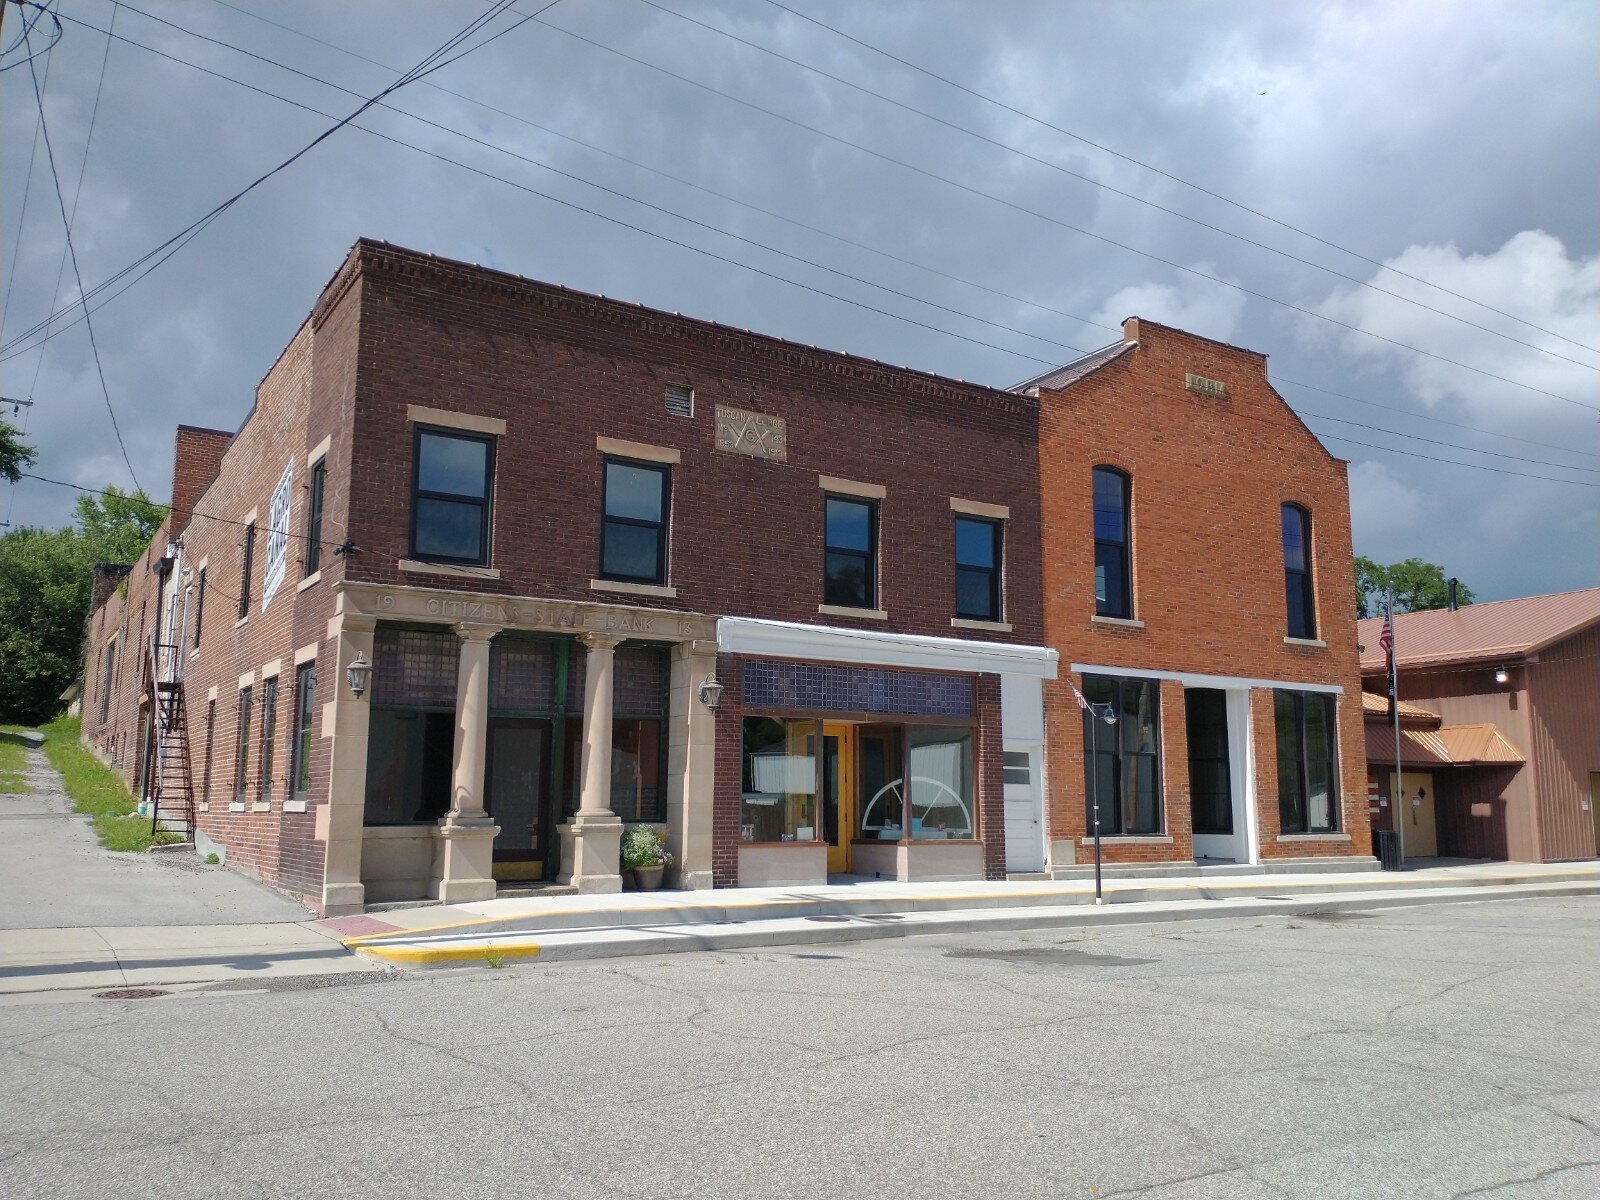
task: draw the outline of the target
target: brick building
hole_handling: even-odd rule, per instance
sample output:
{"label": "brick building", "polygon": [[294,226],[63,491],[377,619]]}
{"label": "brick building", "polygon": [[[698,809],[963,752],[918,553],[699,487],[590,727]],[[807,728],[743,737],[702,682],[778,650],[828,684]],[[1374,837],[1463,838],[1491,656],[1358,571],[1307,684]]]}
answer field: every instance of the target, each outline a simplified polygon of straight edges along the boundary
{"label": "brick building", "polygon": [[[1129,324],[1129,343],[1017,390],[992,389],[791,343],[366,241],[354,248],[263,382],[238,433],[179,429],[170,524],[89,618],[84,739],[173,814],[190,782],[197,842],[331,916],[386,899],[483,899],[505,881],[554,880],[586,890],[616,890],[622,830],[646,822],[666,832],[678,887],[816,883],[840,875],[935,881],[1074,869],[1082,847],[1085,754],[1076,704],[1055,678],[1062,659],[1128,708],[1129,753],[1103,754],[1114,794],[1155,799],[1159,833],[1120,830],[1102,842],[1113,861],[1365,855],[1365,811],[1346,804],[1360,778],[1360,715],[1340,698],[1357,690],[1353,626],[1334,615],[1351,588],[1344,472],[1267,387],[1262,357],[1150,325]],[[1261,836],[1205,842],[1191,837],[1189,741],[1177,713],[1186,689],[1220,688],[1242,822]],[[1287,634],[1280,504],[1310,515],[1311,570],[1291,575],[1317,624],[1305,637]],[[1279,696],[1306,832],[1279,832],[1273,696]],[[1108,464],[1133,481],[1118,552],[1092,516]],[[1127,587],[1128,616],[1096,615],[1096,577]],[[1185,372],[1226,395],[1185,389]]]}
{"label": "brick building", "polygon": [[[1355,626],[1349,612],[1354,590],[1346,464],[1330,455],[1268,383],[1265,356],[1143,320],[1129,319],[1121,342],[1018,386],[1039,402],[1045,642],[1062,654],[1061,678],[1045,686],[1050,716],[1048,836],[1052,868],[1058,872],[1094,853],[1088,790],[1097,787],[1102,854],[1110,863],[1285,865],[1288,860],[1369,855]],[[1115,705],[1119,721],[1112,727],[1077,708],[1069,672],[1091,703]]]}

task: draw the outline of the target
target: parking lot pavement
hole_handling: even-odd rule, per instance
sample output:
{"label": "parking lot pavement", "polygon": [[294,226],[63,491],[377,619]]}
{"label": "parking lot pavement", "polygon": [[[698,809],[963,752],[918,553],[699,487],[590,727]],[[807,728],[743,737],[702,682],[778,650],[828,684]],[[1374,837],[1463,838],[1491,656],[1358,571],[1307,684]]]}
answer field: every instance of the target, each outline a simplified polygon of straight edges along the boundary
{"label": "parking lot pavement", "polygon": [[1600,899],[1578,897],[1139,927],[996,934],[438,972],[250,981],[138,1002],[18,1002],[0,1025],[0,1193],[33,1196],[160,1196],[1027,1197],[1591,1197],[1600,1192]]}

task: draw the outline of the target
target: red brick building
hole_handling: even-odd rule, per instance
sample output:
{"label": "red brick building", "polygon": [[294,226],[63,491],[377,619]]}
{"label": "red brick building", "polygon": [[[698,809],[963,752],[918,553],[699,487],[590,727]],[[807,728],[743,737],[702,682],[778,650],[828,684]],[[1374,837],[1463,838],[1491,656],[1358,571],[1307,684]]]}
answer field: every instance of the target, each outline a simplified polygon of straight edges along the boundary
{"label": "red brick building", "polygon": [[[183,821],[186,781],[197,843],[330,915],[400,898],[485,898],[500,882],[554,879],[586,891],[620,888],[619,842],[627,826],[664,831],[680,887],[820,883],[833,875],[915,880],[1003,878],[1081,863],[1085,753],[1076,703],[1055,681],[1062,658],[1133,714],[1128,754],[1102,755],[1119,795],[1158,797],[1159,834],[1104,839],[1110,860],[1184,862],[1366,854],[1365,810],[1348,807],[1360,774],[1359,707],[1350,733],[1342,695],[1357,691],[1353,629],[1338,607],[1352,593],[1344,473],[1266,385],[1262,358],[1157,327],[1059,377],[1005,392],[817,349],[383,245],[359,242],[258,389],[237,434],[178,431],[173,517],[89,621],[83,735],[164,813]],[[1183,688],[1225,690],[1226,735],[1248,768],[1244,799],[1260,842],[1192,838]],[[1281,503],[1308,512],[1310,636],[1289,638]],[[1287,697],[1304,832],[1279,831],[1273,688]],[[1109,464],[1133,481],[1120,549],[1096,546],[1092,469]],[[1341,730],[1305,754],[1306,696],[1329,697]],[[1096,578],[1128,583],[1131,616],[1096,618]]]}
{"label": "red brick building", "polygon": [[[1370,855],[1355,626],[1349,612],[1354,590],[1346,464],[1330,455],[1267,381],[1265,356],[1145,321],[1129,319],[1121,342],[1018,387],[1039,401],[1045,642],[1062,654],[1062,678],[1045,686],[1051,721],[1048,828],[1052,870],[1058,873],[1094,854],[1088,788],[1098,786],[1102,857],[1110,863],[1287,865],[1290,860]],[[1073,680],[1091,703],[1115,705],[1117,725],[1096,721],[1077,707]]]}

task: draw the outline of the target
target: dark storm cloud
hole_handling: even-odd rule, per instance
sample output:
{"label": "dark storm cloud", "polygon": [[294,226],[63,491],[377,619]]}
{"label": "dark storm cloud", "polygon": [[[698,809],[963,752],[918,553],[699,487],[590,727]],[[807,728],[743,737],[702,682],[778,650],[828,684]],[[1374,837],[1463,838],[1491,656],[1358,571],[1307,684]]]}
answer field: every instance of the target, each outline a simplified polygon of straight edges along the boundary
{"label": "dark storm cloud", "polygon": [[[531,23],[438,76],[438,84],[715,191],[1057,311],[1045,312],[807,232],[421,85],[398,94],[395,106],[714,227],[697,228],[386,111],[362,119],[370,128],[717,254],[1011,351],[988,349],[763,278],[348,129],[244,201],[178,257],[95,319],[107,376],[140,481],[165,494],[173,424],[237,425],[255,387],[354,238],[365,235],[809,342],[1002,385],[1115,338],[1111,326],[1134,311],[1271,353],[1273,375],[1559,448],[1535,447],[1282,385],[1291,401],[1312,411],[1526,457],[1600,469],[1594,413],[1360,337],[875,158]],[[1591,5],[797,4],[797,8],[1047,120],[1591,346],[1600,345],[1597,86],[1600,17]],[[1487,370],[1596,405],[1596,375],[1154,211],[781,62],[642,4],[564,2],[549,21],[835,135],[1129,246]],[[89,284],[145,251],[323,129],[325,120],[121,43],[113,45],[75,233]],[[1531,481],[1356,447],[1331,435],[1392,444],[1397,438],[1312,419],[1334,452],[1351,458],[1357,548],[1384,559],[1416,554],[1441,561],[1490,597],[1600,583],[1600,490]],[[664,4],[1103,182],[1411,296],[1395,276],[953,90],[765,4]],[[0,75],[4,238],[19,261],[6,336],[46,314],[63,244],[41,156],[17,241],[35,115],[27,69]],[[31,426],[44,473],[90,485],[126,482],[81,326],[51,343],[38,377]],[[403,70],[470,19],[464,4],[260,4],[251,11]],[[394,75],[214,3],[148,3],[150,13],[368,94]],[[50,59],[49,118],[70,196],[106,40],[71,23]],[[118,33],[341,116],[353,99],[123,10]],[[1417,298],[1592,364],[1598,357],[1434,291]],[[726,231],[1020,332],[979,324],[717,235]],[[62,521],[72,496],[33,482],[17,490],[13,521]],[[1413,443],[1413,450],[1535,473],[1600,481],[1585,474]],[[27,392],[40,359],[37,351],[4,363],[4,394]],[[113,10],[105,0],[64,0],[64,14],[105,28]]]}

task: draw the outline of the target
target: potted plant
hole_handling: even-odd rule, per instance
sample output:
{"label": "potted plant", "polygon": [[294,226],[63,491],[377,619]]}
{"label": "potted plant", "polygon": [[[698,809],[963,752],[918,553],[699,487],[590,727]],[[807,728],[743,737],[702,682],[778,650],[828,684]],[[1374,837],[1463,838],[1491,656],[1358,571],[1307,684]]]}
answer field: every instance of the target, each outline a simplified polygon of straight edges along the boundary
{"label": "potted plant", "polygon": [[653,826],[639,825],[629,829],[624,836],[621,849],[622,869],[631,874],[636,888],[643,891],[652,891],[661,888],[665,869],[673,861],[666,849],[665,839]]}

